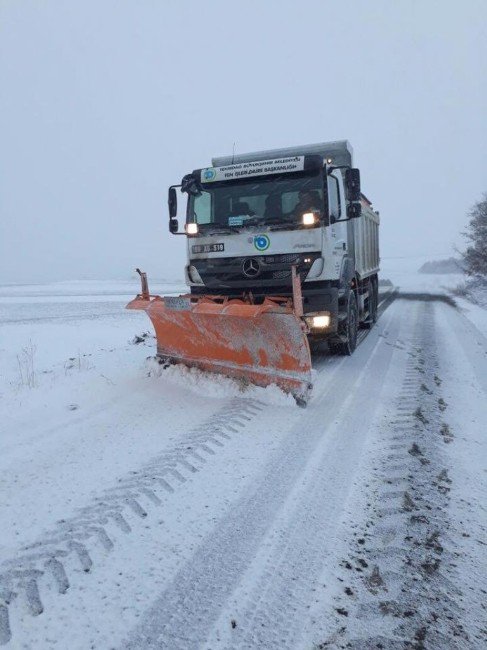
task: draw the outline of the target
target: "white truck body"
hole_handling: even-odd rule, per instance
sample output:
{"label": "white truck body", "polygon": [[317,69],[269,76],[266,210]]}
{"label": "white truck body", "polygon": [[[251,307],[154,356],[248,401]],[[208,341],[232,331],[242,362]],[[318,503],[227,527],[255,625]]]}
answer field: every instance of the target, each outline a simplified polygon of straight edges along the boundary
{"label": "white truck body", "polygon": [[[355,292],[360,321],[365,322],[373,316],[374,298],[377,294],[379,263],[379,215],[351,179],[358,178],[358,170],[353,169],[353,150],[346,140],[311,145],[213,158],[211,167],[196,170],[182,180],[190,178],[186,219],[187,251],[186,281],[195,295],[216,294],[236,297],[250,292],[257,302],[270,295],[291,296],[291,265],[299,267],[303,290],[304,313],[325,313],[330,315],[330,325],[324,334],[336,337],[348,303],[350,290]],[[309,216],[302,215],[303,221],[290,221],[289,212],[281,220],[260,218],[264,211],[263,197],[255,193],[266,187],[278,188],[267,195],[274,201],[282,185],[280,214],[284,213],[284,205],[292,194],[298,201],[299,182],[313,184],[314,189],[307,194],[321,197],[320,207]],[[249,276],[245,265],[258,268],[255,276]],[[310,228],[303,225],[305,218],[315,218]],[[294,193],[286,190],[293,183]],[[191,185],[199,187],[198,191],[191,191]]]}

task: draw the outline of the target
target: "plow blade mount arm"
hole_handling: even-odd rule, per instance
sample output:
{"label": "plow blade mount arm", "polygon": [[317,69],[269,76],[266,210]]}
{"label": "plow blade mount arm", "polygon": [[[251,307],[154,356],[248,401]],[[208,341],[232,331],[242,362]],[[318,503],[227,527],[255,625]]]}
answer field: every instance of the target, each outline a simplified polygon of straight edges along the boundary
{"label": "plow blade mount arm", "polygon": [[144,310],[152,321],[157,339],[157,355],[162,358],[248,381],[261,386],[276,384],[285,391],[292,393],[299,403],[306,403],[311,386],[311,356],[304,323],[296,314],[290,304],[280,299],[267,299],[260,306],[237,299],[228,300],[215,296],[196,297],[192,296],[168,297],[150,296],[141,294],[127,305],[128,309]]}

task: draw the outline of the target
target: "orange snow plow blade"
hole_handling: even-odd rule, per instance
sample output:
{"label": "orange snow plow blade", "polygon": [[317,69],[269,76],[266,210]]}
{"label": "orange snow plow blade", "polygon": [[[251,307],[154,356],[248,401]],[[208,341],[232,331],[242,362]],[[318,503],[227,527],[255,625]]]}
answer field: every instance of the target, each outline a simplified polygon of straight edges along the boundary
{"label": "orange snow plow blade", "polygon": [[292,393],[299,403],[305,403],[311,387],[311,356],[304,323],[296,314],[288,300],[280,298],[267,298],[263,304],[257,305],[238,299],[228,299],[216,296],[199,297],[188,295],[176,297],[149,296],[147,286],[143,284],[143,292],[127,305],[128,309],[145,310],[152,322],[156,333],[158,357],[236,378],[242,378],[261,386],[276,384],[285,391]]}

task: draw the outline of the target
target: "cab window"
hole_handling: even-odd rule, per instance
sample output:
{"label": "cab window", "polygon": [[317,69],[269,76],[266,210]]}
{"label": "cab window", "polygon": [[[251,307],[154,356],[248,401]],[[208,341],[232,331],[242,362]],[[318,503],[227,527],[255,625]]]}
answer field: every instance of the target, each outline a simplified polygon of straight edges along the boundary
{"label": "cab window", "polygon": [[341,210],[339,190],[338,180],[332,176],[328,176],[328,195],[329,211],[330,217],[334,217],[335,219],[339,219],[341,214]]}

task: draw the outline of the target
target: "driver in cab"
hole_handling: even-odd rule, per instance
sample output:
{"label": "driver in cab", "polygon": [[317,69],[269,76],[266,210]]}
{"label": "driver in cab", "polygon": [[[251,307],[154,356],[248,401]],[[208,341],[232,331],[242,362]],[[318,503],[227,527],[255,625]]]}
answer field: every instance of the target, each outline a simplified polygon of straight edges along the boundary
{"label": "driver in cab", "polygon": [[300,190],[298,197],[298,202],[295,207],[293,212],[297,217],[301,217],[304,213],[311,212],[319,212],[321,209],[321,199],[318,191],[314,190]]}

